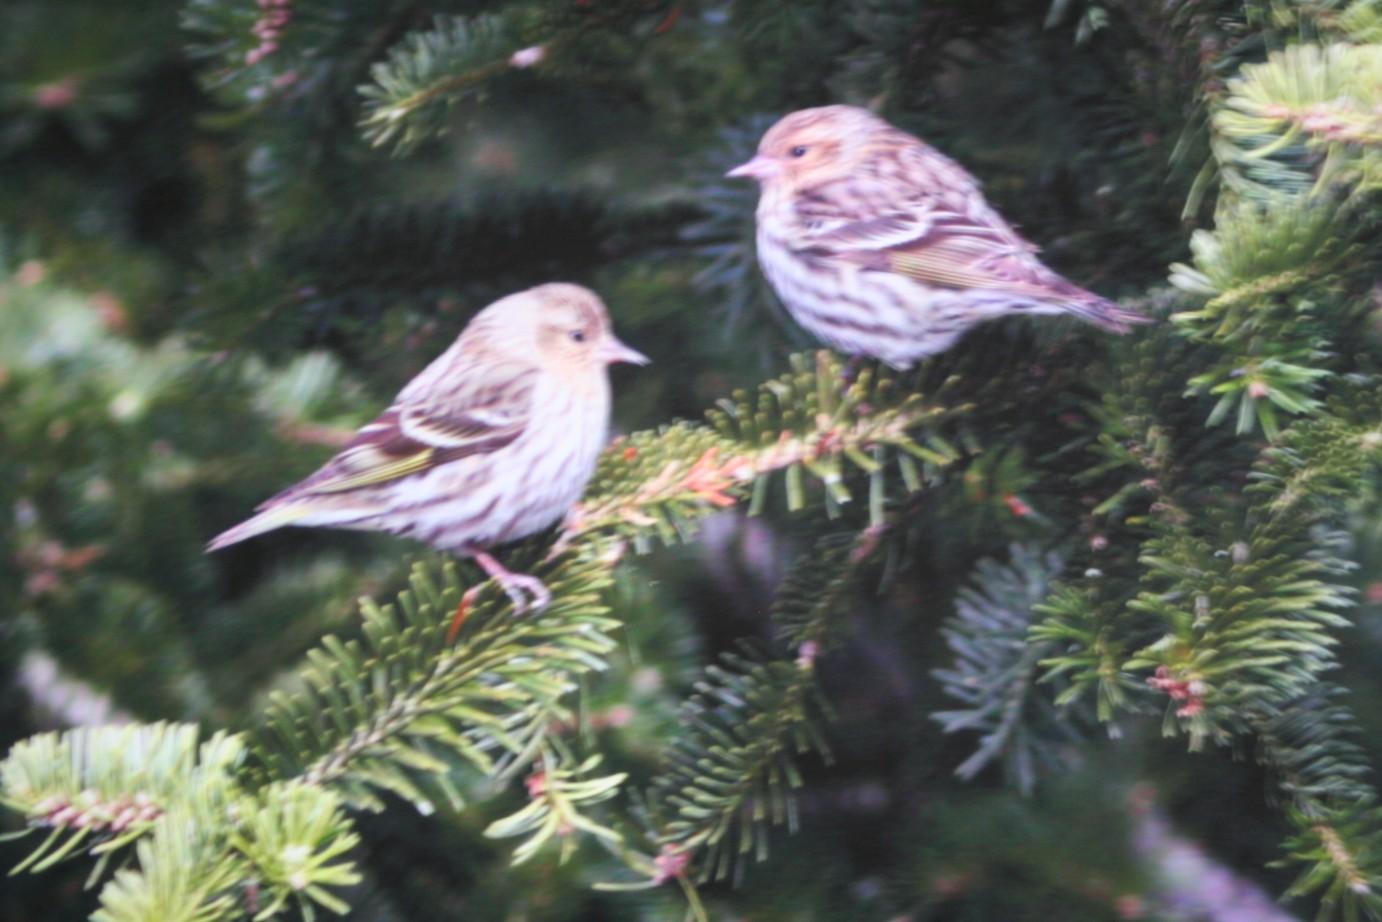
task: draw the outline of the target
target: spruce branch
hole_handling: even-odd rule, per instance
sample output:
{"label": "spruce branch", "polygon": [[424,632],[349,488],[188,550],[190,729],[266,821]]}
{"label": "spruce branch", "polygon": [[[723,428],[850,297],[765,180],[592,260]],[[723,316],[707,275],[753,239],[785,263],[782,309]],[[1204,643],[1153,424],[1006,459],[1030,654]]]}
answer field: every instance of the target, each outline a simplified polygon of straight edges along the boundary
{"label": "spruce branch", "polygon": [[1196,267],[1172,266],[1173,283],[1206,299],[1203,309],[1182,312],[1173,318],[1186,336],[1221,348],[1221,358],[1189,381],[1190,391],[1220,397],[1208,421],[1214,424],[1234,414],[1240,434],[1259,426],[1273,440],[1280,434],[1279,412],[1300,416],[1318,411],[1317,390],[1332,371],[1327,319],[1318,315],[1320,303],[1339,300],[1319,297],[1321,283],[1338,284],[1341,271],[1368,259],[1357,243],[1358,212],[1368,208],[1366,194],[1382,182],[1382,45],[1323,45],[1293,45],[1271,54],[1264,63],[1244,65],[1213,113],[1215,156],[1231,194],[1220,204],[1214,232],[1198,231],[1191,238]]}
{"label": "spruce branch", "polygon": [[44,733],[16,744],[0,765],[0,802],[25,816],[32,831],[47,831],[47,838],[10,873],[44,870],[81,851],[103,858],[148,833],[162,816],[195,807],[204,818],[226,804],[233,794],[233,776],[244,754],[241,737],[218,733],[199,747],[197,728],[191,724],[160,724],[81,728],[61,733]]}
{"label": "spruce branch", "polygon": [[[1128,608],[1159,619],[1170,628],[1165,636],[1137,653],[1127,664],[1128,669],[1156,668],[1154,685],[1171,695],[1174,717],[1189,727],[1194,748],[1207,739],[1223,740],[1242,730],[1241,715],[1250,708],[1281,706],[1314,688],[1321,673],[1335,667],[1333,631],[1350,623],[1336,612],[1353,604],[1347,589],[1330,582],[1322,565],[1307,556],[1297,556],[1295,545],[1260,528],[1239,539],[1210,541],[1175,526],[1148,543],[1141,559],[1146,567],[1145,588]],[[1176,726],[1169,710],[1167,727]]]}
{"label": "spruce branch", "polygon": [[821,708],[810,661],[768,660],[748,649],[742,654],[724,654],[719,664],[710,666],[681,713],[686,732],[675,741],[666,771],[654,783],[652,794],[672,815],[657,836],[662,848],[680,855],[694,855],[702,849],[699,878],[702,882],[742,874],[741,859],[751,855],[761,861],[768,855],[767,825],[785,825],[794,832],[798,822],[791,791],[803,783],[794,758],[811,750],[827,754],[819,728]]}
{"label": "spruce branch", "polygon": [[62,734],[44,734],[18,744],[0,766],[0,799],[28,817],[31,829],[50,830],[48,837],[12,873],[43,870],[82,851],[98,858],[88,883],[100,880],[115,851],[134,841],[133,862],[102,887],[100,910],[92,917],[107,922],[199,922],[244,917],[234,889],[249,879],[262,882],[271,899],[250,913],[259,920],[277,916],[292,902],[304,918],[312,918],[314,904],[342,914],[349,907],[327,888],[354,885],[360,878],[349,861],[338,860],[359,841],[335,794],[302,784],[271,785],[251,795],[242,791],[238,771],[246,750],[242,737],[218,733],[199,745],[196,726],[161,724],[76,729]]}
{"label": "spruce branch", "polygon": [[358,87],[366,111],[359,124],[366,140],[376,147],[392,143],[395,154],[407,154],[423,142],[447,132],[447,113],[461,100],[481,95],[489,82],[509,71],[545,67],[564,53],[579,38],[588,36],[597,47],[650,15],[656,16],[655,36],[675,17],[664,0],[612,0],[586,12],[543,10],[533,5],[510,4],[505,13],[481,16],[437,16],[430,30],[412,32],[391,48],[385,61],[375,63],[370,70],[371,83]]}
{"label": "spruce branch", "polygon": [[265,776],[333,787],[357,806],[380,807],[374,789],[390,790],[430,811],[434,796],[418,785],[419,776],[439,782],[446,797],[457,803],[460,796],[445,783],[455,756],[487,774],[496,774],[535,750],[550,723],[566,714],[560,700],[575,688],[575,677],[603,664],[601,657],[613,648],[612,630],[618,626],[598,596],[609,583],[608,567],[595,554],[568,557],[541,574],[557,599],[540,617],[516,618],[501,609],[501,593],[485,593],[474,599],[458,643],[447,644],[447,629],[462,602],[464,589],[455,563],[443,565],[440,584],[428,566],[415,565],[408,589],[399,594],[396,606],[363,601],[363,641],[342,641],[329,636],[309,657],[300,692],[273,696],[254,752],[262,758]]}
{"label": "spruce branch", "polygon": [[1029,643],[1043,644],[1050,653],[1038,662],[1045,669],[1040,682],[1061,682],[1066,687],[1056,696],[1054,704],[1061,707],[1072,705],[1087,694],[1093,694],[1098,721],[1111,722],[1119,712],[1130,707],[1129,692],[1138,687],[1135,677],[1126,665],[1129,637],[1125,622],[1106,600],[1099,599],[1093,587],[1058,586],[1033,609],[1043,617],[1031,630]]}
{"label": "spruce branch", "polygon": [[764,509],[775,476],[781,473],[789,510],[803,509],[811,483],[820,486],[828,510],[853,501],[857,492],[848,482],[852,474],[866,479],[872,517],[881,516],[880,498],[891,485],[915,491],[961,455],[943,433],[943,425],[969,408],[944,406],[939,393],[931,397],[909,388],[900,377],[878,366],[864,366],[852,382],[843,381],[840,359],[827,351],[792,356],[792,371],[759,387],[756,394],[738,392],[709,413],[710,427],[678,423],[657,432],[638,433],[616,444],[605,455],[563,541],[584,532],[609,530],[644,546],[653,536],[668,542],[679,540],[696,517],[748,498],[750,515]]}
{"label": "spruce branch", "polygon": [[578,765],[564,766],[565,759],[548,748],[534,771],[523,782],[529,796],[528,804],[513,814],[494,821],[485,829],[484,836],[492,838],[528,836],[515,850],[512,864],[519,865],[531,859],[554,836],[561,842],[560,859],[565,862],[574,851],[576,841],[573,834],[578,831],[587,833],[612,846],[622,844],[622,836],[614,830],[596,822],[584,813],[586,807],[609,800],[618,794],[620,786],[626,779],[626,773],[617,773],[600,777],[587,777],[600,765],[601,757],[592,755]]}
{"label": "spruce branch", "polygon": [[1256,740],[1260,760],[1270,769],[1297,829],[1281,862],[1305,868],[1288,895],[1320,893],[1322,920],[1342,911],[1346,918],[1378,917],[1371,855],[1382,841],[1368,762],[1356,741],[1356,720],[1323,675],[1336,667],[1336,632],[1349,624],[1339,613],[1353,603],[1351,589],[1340,581],[1351,569],[1329,527],[1342,516],[1365,474],[1379,462],[1376,395],[1345,388],[1320,417],[1298,421],[1261,454],[1248,489],[1257,501],[1250,514],[1177,502],[1164,491],[1153,508],[1154,538],[1143,545],[1141,559],[1145,569],[1141,590],[1126,610],[1169,629],[1119,665],[1128,672],[1156,668],[1146,684],[1168,696],[1165,731],[1189,730],[1192,748],[1246,736]]}
{"label": "spruce branch", "polygon": [[1348,922],[1361,918],[1382,919],[1382,894],[1378,888],[1382,880],[1382,854],[1379,850],[1379,832],[1382,828],[1382,812],[1369,804],[1338,811],[1328,811],[1323,814],[1292,809],[1288,816],[1296,831],[1284,845],[1291,856],[1289,863],[1306,865],[1285,893],[1289,897],[1317,895],[1321,904],[1315,919],[1326,922],[1341,913]]}
{"label": "spruce branch", "polygon": [[1337,512],[1357,497],[1359,484],[1382,464],[1382,409],[1375,393],[1361,388],[1347,388],[1330,406],[1330,413],[1317,419],[1303,420],[1290,428],[1279,442],[1268,449],[1252,474],[1254,482],[1247,491],[1267,499],[1269,512],[1276,518],[1302,517],[1308,521]]}
{"label": "spruce branch", "polygon": [[1329,682],[1321,682],[1305,695],[1281,708],[1257,708],[1244,712],[1253,725],[1258,745],[1258,758],[1273,774],[1275,783],[1294,809],[1320,818],[1334,806],[1341,810],[1347,805],[1357,808],[1366,807],[1376,796],[1369,779],[1372,773],[1367,754],[1357,742],[1358,731],[1356,717],[1343,701],[1345,690]]}
{"label": "spruce branch", "polygon": [[237,884],[251,876],[250,870],[225,851],[212,830],[221,831],[178,811],[160,818],[150,836],[136,845],[137,867],[121,868],[100,893],[100,907],[92,916],[93,922],[225,922],[245,917],[233,891]]}
{"label": "spruce branch", "polygon": [[274,783],[260,792],[255,802],[246,803],[242,821],[231,839],[231,846],[249,862],[261,884],[260,910],[253,916],[257,921],[274,917],[293,904],[305,919],[314,918],[314,903],[342,916],[350,906],[326,888],[357,885],[362,878],[351,863],[338,860],[357,845],[359,840],[339,798],[330,791],[304,783]]}
{"label": "spruce branch", "polygon": [[828,712],[816,680],[816,661],[839,640],[839,620],[856,588],[857,570],[880,546],[876,527],[856,535],[825,537],[799,558],[782,585],[769,614],[791,658],[777,657],[748,643],[709,667],[681,709],[680,722],[687,730],[676,739],[645,798],[642,813],[657,854],[647,855],[624,848],[623,857],[631,869],[647,876],[643,881],[598,885],[609,890],[646,889],[676,878],[697,918],[704,918],[695,884],[741,876],[748,857],[767,858],[769,827],[784,825],[794,832],[797,824],[794,790],[802,784],[795,758],[812,750],[830,759],[820,726]]}
{"label": "spruce branch", "polygon": [[1332,276],[1341,264],[1357,255],[1341,216],[1348,210],[1338,203],[1309,201],[1280,202],[1274,209],[1250,202],[1221,209],[1215,232],[1197,231],[1190,240],[1197,267],[1173,266],[1172,281],[1184,290],[1209,298],[1201,309],[1180,312],[1172,318],[1184,335],[1196,341],[1210,343],[1222,350],[1217,361],[1189,380],[1188,393],[1207,393],[1219,398],[1207,421],[1211,426],[1233,415],[1241,435],[1260,425],[1270,439],[1279,436],[1277,409],[1296,416],[1315,412],[1320,404],[1313,394],[1330,374],[1328,341],[1324,335],[1317,300],[1308,296],[1314,282]]}
{"label": "spruce branch", "polygon": [[386,61],[375,63],[370,70],[371,83],[359,87],[365,113],[360,123],[365,139],[375,147],[393,143],[395,154],[403,154],[446,130],[446,115],[467,94],[476,92],[484,82],[512,68],[529,66],[543,57],[537,52],[521,58],[501,17],[438,16],[430,31],[414,31],[389,51]]}
{"label": "spruce branch", "polygon": [[1273,52],[1264,63],[1245,65],[1228,86],[1228,94],[1214,115],[1215,151],[1227,186],[1237,194],[1262,201],[1279,201],[1282,195],[1297,196],[1317,191],[1334,182],[1368,190],[1382,182],[1382,119],[1378,107],[1382,102],[1382,44],[1336,44],[1324,46],[1302,43]]}
{"label": "spruce branch", "polygon": [[967,585],[958,594],[955,611],[941,631],[954,658],[953,666],[931,671],[947,695],[964,706],[931,713],[948,734],[968,729],[982,733],[977,750],[956,768],[956,774],[968,780],[996,759],[1001,758],[1007,779],[1024,793],[1030,793],[1042,768],[1069,768],[1073,760],[1072,744],[1082,740],[1081,724],[1088,722],[1075,707],[1058,708],[1053,700],[1061,691],[1039,689],[1042,663],[1055,651],[1052,640],[1029,640],[1039,607],[1047,598],[1064,566],[1063,556],[1015,544],[1005,565],[989,558],[978,563]]}

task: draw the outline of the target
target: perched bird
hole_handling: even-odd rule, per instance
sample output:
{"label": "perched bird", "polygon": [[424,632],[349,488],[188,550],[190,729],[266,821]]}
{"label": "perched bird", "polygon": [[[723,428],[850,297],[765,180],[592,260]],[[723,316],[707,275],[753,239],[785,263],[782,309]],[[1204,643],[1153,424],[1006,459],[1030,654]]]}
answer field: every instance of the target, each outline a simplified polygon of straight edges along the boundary
{"label": "perched bird", "polygon": [[211,551],[286,525],[335,527],[379,531],[416,538],[436,547],[473,557],[522,609],[527,607],[524,591],[542,608],[551,595],[537,577],[509,572],[485,549],[535,533],[560,519],[580,497],[606,441],[610,410],[609,363],[647,364],[648,359],[615,338],[605,306],[596,294],[575,284],[544,284],[494,302],[474,317],[451,347],[405,386],[388,409],[367,425],[318,471],[258,506],[258,514],[210,541]]}
{"label": "perched bird", "polygon": [[797,111],[780,119],[762,138],[755,157],[728,172],[729,177],[754,177],[762,187],[757,212],[757,256],[768,280],[795,319],[821,340],[848,354],[874,357],[904,369],[923,356],[946,350],[968,328],[986,319],[1013,313],[1069,314],[1120,334],[1149,319],[1076,286],[1046,267],[1035,255],[1037,248],[1022,238],[985,201],[978,182],[954,161],[864,109],[839,105]]}

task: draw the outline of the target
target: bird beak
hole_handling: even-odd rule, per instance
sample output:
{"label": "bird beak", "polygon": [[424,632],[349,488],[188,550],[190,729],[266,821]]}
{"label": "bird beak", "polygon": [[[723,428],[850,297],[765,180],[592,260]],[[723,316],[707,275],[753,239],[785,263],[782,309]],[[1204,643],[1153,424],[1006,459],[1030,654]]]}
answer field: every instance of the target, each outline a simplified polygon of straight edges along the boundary
{"label": "bird beak", "polygon": [[776,175],[779,171],[779,165],[772,159],[760,154],[748,161],[728,171],[725,175],[731,178],[741,178],[746,177],[761,181]]}
{"label": "bird beak", "polygon": [[641,353],[629,347],[616,338],[611,336],[600,349],[600,356],[607,364],[622,363],[629,363],[639,365],[645,365],[650,364],[651,360]]}

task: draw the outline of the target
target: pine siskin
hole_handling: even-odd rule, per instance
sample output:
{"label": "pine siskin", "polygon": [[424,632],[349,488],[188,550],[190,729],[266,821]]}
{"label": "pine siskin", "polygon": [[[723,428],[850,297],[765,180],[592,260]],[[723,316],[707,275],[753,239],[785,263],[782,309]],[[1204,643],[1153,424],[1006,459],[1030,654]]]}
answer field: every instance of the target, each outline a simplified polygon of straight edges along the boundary
{"label": "pine siskin", "polygon": [[1011,313],[1070,314],[1117,333],[1150,319],[1071,284],[1037,260],[1037,248],[1018,235],[985,201],[977,181],[954,161],[864,109],[838,105],[797,111],[782,118],[762,138],[756,156],[726,175],[755,178],[762,187],[757,213],[757,249],[763,271],[793,317],[818,338],[847,354],[872,356],[900,369],[951,346],[960,335],[979,321]]}
{"label": "pine siskin", "polygon": [[541,608],[551,594],[536,577],[509,572],[484,549],[533,534],[561,518],[580,497],[606,441],[610,407],[607,365],[618,362],[647,363],[649,359],[615,339],[603,301],[584,287],[559,283],[539,286],[498,300],[475,316],[452,346],[412,380],[383,414],[362,428],[343,450],[312,475],[261,504],[257,515],[212,539],[207,550],[215,550],[285,525],[325,526],[378,531],[416,538],[436,547],[472,556],[522,610],[525,590]]}

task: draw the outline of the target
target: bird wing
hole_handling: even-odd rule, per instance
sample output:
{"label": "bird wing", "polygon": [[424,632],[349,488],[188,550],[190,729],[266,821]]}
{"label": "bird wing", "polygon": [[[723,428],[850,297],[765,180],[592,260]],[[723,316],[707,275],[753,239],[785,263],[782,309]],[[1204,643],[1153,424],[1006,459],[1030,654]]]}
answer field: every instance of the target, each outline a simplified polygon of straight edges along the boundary
{"label": "bird wing", "polygon": [[[1048,298],[1068,285],[1031,255],[1038,249],[1019,236],[984,200],[976,182],[956,166],[947,161],[929,164],[933,171],[953,168],[954,174],[920,192],[913,186],[889,189],[881,183],[861,190],[858,178],[799,196],[792,246],[805,255],[852,263],[871,270],[897,273],[937,287],[999,289]],[[859,203],[884,197],[892,203],[883,213],[859,215]]]}
{"label": "bird wing", "polygon": [[517,440],[529,423],[536,373],[532,368],[514,366],[497,369],[443,399],[401,399],[356,434],[346,447],[319,471],[290,492],[297,495],[344,492],[398,480],[426,472],[439,465],[470,456],[493,452]]}

